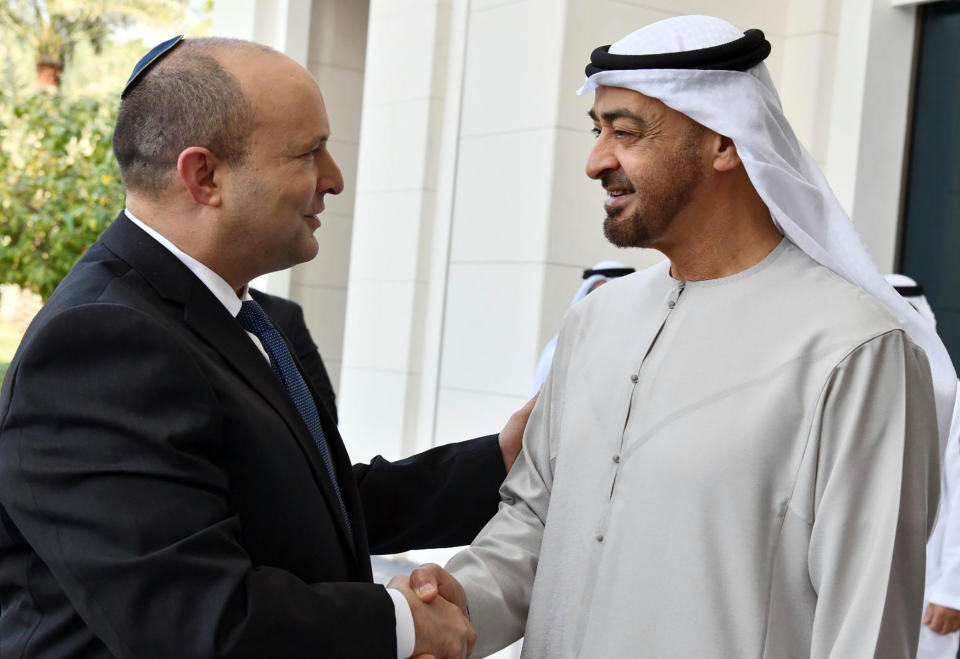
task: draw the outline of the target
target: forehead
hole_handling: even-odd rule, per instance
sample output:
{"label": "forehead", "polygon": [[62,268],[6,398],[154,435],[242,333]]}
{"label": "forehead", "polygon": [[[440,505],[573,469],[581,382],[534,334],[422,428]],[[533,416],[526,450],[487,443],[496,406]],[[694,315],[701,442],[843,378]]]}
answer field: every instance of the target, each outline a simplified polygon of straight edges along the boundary
{"label": "forehead", "polygon": [[272,127],[282,132],[284,139],[290,140],[305,139],[312,140],[319,136],[327,136],[330,131],[329,120],[322,95],[316,83],[311,80],[309,85],[296,86],[274,95],[262,106],[261,119],[264,126]]}
{"label": "forehead", "polygon": [[325,136],[329,131],[329,121],[320,89],[313,77],[304,69],[284,56],[267,55],[258,59],[242,73],[242,83],[255,109],[257,126],[273,133],[275,137],[286,140],[295,139],[301,135],[313,137],[321,133]]}
{"label": "forehead", "polygon": [[601,86],[596,89],[594,98],[593,111],[600,118],[604,112],[608,112],[618,109],[625,109],[638,114],[645,114],[653,112],[663,112],[669,109],[661,101],[633,90],[619,87]]}

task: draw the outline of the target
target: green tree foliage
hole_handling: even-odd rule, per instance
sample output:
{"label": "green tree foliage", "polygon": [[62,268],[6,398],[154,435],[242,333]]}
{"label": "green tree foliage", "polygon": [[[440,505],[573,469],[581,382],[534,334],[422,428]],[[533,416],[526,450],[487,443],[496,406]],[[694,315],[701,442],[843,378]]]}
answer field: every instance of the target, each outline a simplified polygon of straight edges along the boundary
{"label": "green tree foliage", "polygon": [[[119,94],[132,66],[160,37],[149,36],[150,44],[130,39],[146,25],[160,30],[163,38],[182,32],[195,37],[208,32],[213,0],[0,0],[0,283],[18,284],[47,298],[75,262],[123,207],[124,194],[110,144]],[[44,57],[66,64],[62,85],[49,93],[35,93],[39,76],[35,64]]]}
{"label": "green tree foliage", "polygon": [[0,23],[15,34],[23,43],[28,44],[38,62],[43,60],[62,69],[70,60],[77,45],[81,43],[90,43],[99,54],[110,32],[117,28],[129,26],[136,21],[154,25],[166,25],[181,22],[186,18],[188,0],[4,0],[0,5]]}
{"label": "green tree foliage", "polygon": [[124,202],[124,193],[110,143],[116,108],[115,102],[104,103],[90,98],[69,99],[57,94],[38,93],[25,98],[14,105],[6,125],[0,123],[0,282],[17,284],[47,298],[78,258],[112,220]]}

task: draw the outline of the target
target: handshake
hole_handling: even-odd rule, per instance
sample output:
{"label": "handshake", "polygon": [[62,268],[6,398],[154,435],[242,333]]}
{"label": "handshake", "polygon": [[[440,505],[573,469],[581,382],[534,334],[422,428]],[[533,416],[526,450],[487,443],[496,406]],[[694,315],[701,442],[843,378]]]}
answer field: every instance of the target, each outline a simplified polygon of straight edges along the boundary
{"label": "handshake", "polygon": [[413,616],[415,632],[415,647],[413,655],[416,659],[463,659],[469,655],[478,637],[471,625],[464,590],[453,576],[436,564],[426,564],[413,571],[409,577],[401,575],[392,578],[387,586],[402,593],[407,599]]}

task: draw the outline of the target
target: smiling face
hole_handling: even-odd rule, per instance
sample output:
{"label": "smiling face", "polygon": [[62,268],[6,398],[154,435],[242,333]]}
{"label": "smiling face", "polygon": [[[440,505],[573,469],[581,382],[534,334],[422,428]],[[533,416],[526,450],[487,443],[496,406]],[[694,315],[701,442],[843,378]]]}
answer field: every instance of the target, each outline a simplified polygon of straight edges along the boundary
{"label": "smiling face", "polygon": [[589,114],[594,123],[595,144],[586,163],[586,175],[600,181],[606,191],[604,233],[609,241],[620,247],[657,247],[669,240],[671,226],[693,199],[704,176],[703,127],[657,100],[623,88],[601,87],[596,90],[595,103]]}
{"label": "smiling face", "polygon": [[228,223],[232,248],[246,260],[245,267],[253,276],[286,268],[313,258],[319,249],[313,234],[321,224],[317,216],[323,211],[325,193],[339,194],[343,187],[342,176],[327,147],[330,127],[319,87],[307,71],[286,57],[270,54],[247,62],[237,74],[256,110],[255,127],[251,133],[249,155],[242,165],[230,171],[232,193],[224,199],[224,216]]}

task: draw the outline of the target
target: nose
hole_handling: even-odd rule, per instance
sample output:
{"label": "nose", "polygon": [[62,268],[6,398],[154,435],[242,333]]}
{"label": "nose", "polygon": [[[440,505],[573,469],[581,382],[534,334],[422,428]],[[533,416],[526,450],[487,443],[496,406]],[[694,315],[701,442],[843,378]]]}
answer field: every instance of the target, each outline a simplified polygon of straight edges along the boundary
{"label": "nose", "polygon": [[586,162],[585,171],[588,177],[592,179],[601,179],[605,173],[612,170],[618,169],[620,165],[610,148],[607,141],[601,135],[595,142]]}
{"label": "nose", "polygon": [[327,151],[325,160],[320,170],[320,174],[317,180],[317,193],[321,195],[327,193],[336,195],[342,192],[344,185],[342,173],[332,156]]}

